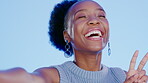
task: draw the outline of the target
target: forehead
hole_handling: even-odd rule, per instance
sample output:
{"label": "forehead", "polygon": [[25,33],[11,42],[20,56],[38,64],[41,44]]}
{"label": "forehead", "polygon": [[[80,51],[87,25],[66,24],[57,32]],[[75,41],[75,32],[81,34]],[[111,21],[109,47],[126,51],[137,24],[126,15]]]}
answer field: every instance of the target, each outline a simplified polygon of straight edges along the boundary
{"label": "forehead", "polygon": [[101,6],[96,2],[91,0],[83,0],[85,1],[81,1],[76,3],[71,7],[69,11],[71,14],[76,12],[80,10],[90,10],[88,9],[92,10],[95,9],[93,10],[99,9],[105,12]]}

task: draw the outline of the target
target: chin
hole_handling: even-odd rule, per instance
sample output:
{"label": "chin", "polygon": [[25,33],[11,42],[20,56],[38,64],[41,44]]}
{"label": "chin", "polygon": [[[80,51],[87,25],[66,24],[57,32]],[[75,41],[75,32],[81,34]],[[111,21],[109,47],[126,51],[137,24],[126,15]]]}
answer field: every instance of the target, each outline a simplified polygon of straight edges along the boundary
{"label": "chin", "polygon": [[90,50],[96,52],[100,52],[105,48],[101,47],[91,47]]}

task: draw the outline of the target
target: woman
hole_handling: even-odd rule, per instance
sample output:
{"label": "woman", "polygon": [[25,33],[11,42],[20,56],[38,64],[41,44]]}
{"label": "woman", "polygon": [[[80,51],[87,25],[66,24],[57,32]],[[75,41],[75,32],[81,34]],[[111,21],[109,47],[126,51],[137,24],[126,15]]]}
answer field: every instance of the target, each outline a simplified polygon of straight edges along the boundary
{"label": "woman", "polygon": [[148,59],[148,54],[143,58],[138,67],[136,70],[134,68],[138,54],[138,51],[136,51],[131,61],[130,67],[128,72],[127,73],[123,70],[119,68],[113,68],[105,67],[107,66],[101,64],[102,50],[104,49],[108,42],[109,38],[109,26],[108,22],[106,18],[106,14],[103,8],[97,3],[91,0],[84,0],[82,1],[72,0],[70,1],[63,1],[63,2],[56,5],[53,12],[52,13],[50,21],[49,33],[52,44],[57,48],[64,51],[66,57],[70,56],[73,54],[75,58],[74,61],[69,61],[64,63],[60,65],[43,68],[38,69],[36,70],[32,73],[27,73],[24,69],[20,68],[11,69],[7,71],[2,71],[0,74],[0,83],[145,83],[148,81],[148,77],[146,74],[145,70],[143,70],[143,68],[146,63]]}

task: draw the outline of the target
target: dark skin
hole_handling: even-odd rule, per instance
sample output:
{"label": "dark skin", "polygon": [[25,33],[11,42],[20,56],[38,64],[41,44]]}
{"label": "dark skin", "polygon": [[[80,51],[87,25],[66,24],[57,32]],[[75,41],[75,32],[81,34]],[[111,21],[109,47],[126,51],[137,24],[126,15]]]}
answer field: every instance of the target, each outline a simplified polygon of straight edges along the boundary
{"label": "dark skin", "polygon": [[139,51],[136,51],[133,56],[130,63],[129,69],[127,73],[127,77],[125,82],[123,83],[147,83],[148,79],[148,76],[146,75],[146,71],[144,70],[143,69],[145,65],[148,60],[148,53],[145,55],[138,66],[138,67],[139,68],[135,69],[136,60],[138,56]]}
{"label": "dark skin", "polygon": [[[58,72],[55,68],[51,68],[47,67],[46,68],[42,68],[38,69],[32,73],[27,73],[24,69],[20,68],[11,69],[6,71],[1,71],[0,74],[0,83],[59,83],[59,81],[60,81]],[[131,60],[129,69],[127,73],[127,77],[125,82],[123,83],[147,83],[148,77],[146,74],[146,73],[143,69],[143,68],[148,60],[148,53],[144,56],[139,65],[137,69],[135,69],[136,60],[138,55],[138,51],[136,51],[132,58],[132,60]]]}
{"label": "dark skin", "polygon": [[[71,33],[73,34],[69,35],[67,31],[64,31],[64,38],[70,42],[72,42],[74,47],[73,46],[75,53],[75,64],[79,67],[85,70],[92,71],[97,71],[101,70],[99,65],[101,64],[101,60],[102,54],[100,51],[105,47],[100,48],[102,45],[102,43],[104,43],[103,46],[104,45],[108,42],[107,39],[108,41],[109,32],[108,23],[106,18],[102,17],[103,14],[104,16],[104,10],[103,12],[101,8],[97,3],[90,1],[92,0],[88,0],[86,1],[78,2],[72,10],[71,8],[71,11],[74,9],[78,9],[77,7],[85,9],[82,13],[80,11],[77,15],[78,17],[86,13],[90,16],[91,19],[86,19],[82,17],[78,20],[74,20],[75,28],[75,30],[77,34]],[[40,68],[31,73],[26,72],[25,70],[21,68],[17,68],[4,71],[0,71],[0,83],[59,83],[60,81],[60,77],[58,72],[55,68],[47,67],[43,67],[45,68]],[[146,83],[148,80],[148,76],[146,75],[146,71],[144,70],[143,69],[148,60],[148,53],[145,55],[139,64],[138,68],[136,70],[135,68],[136,60],[138,56],[138,51],[136,51],[133,56],[131,60],[128,72],[126,73],[127,75],[126,79],[124,83]],[[76,37],[70,35],[75,35],[79,34],[77,37],[78,38],[79,36],[79,35],[83,35],[79,31],[85,32],[91,25],[91,27],[95,26],[99,26],[99,27],[104,33],[105,34],[103,42],[100,41],[98,39],[97,42],[92,40],[88,40],[82,37],[73,41],[73,37]],[[99,46],[94,49],[90,48],[84,48],[87,46],[81,46],[83,43],[80,41],[84,39],[88,42],[82,41],[85,43],[87,43],[87,45],[97,45]],[[98,13],[102,15],[98,19],[94,18],[94,13],[97,14],[99,14],[95,11],[100,11]],[[93,8],[97,9],[97,10],[92,10]],[[70,12],[73,14],[75,12]],[[84,25],[85,25],[85,27],[81,26]],[[93,42],[93,44],[91,43],[89,42]],[[81,24],[78,23],[82,22],[81,23]],[[85,24],[88,23],[87,25]],[[87,7],[86,5],[87,3]],[[78,10],[74,10],[76,11]],[[88,7],[89,6],[91,7]],[[78,44],[80,45],[77,45]],[[98,9],[99,8],[99,10]],[[101,13],[100,12],[101,11]],[[98,42],[99,41],[99,43]]]}

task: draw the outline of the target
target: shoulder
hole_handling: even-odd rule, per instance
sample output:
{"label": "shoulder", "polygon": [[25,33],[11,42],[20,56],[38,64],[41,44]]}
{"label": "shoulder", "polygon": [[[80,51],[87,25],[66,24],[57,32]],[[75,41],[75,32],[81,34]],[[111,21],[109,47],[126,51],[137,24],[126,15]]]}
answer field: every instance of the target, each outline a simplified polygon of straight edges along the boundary
{"label": "shoulder", "polygon": [[53,67],[42,67],[44,68],[40,68],[34,71],[33,74],[36,76],[38,76],[45,80],[45,83],[59,83],[60,79],[59,78],[59,74],[57,69]]}
{"label": "shoulder", "polygon": [[112,67],[110,68],[109,68],[113,77],[121,81],[124,81],[126,77],[126,73],[123,69],[116,67]]}
{"label": "shoulder", "polygon": [[116,72],[125,74],[125,70],[122,69],[118,67],[111,67],[109,68],[112,72],[116,73]]}
{"label": "shoulder", "polygon": [[126,75],[125,71],[122,69],[118,67],[113,67],[109,68],[112,73],[116,75]]}
{"label": "shoulder", "polygon": [[63,64],[59,65],[55,65],[53,66],[40,68],[34,71],[33,74],[40,77],[45,80],[46,83],[59,83],[61,79],[61,77],[65,76],[65,70],[66,72],[65,68],[66,69],[65,67],[66,65],[72,63],[69,61],[65,62]]}

